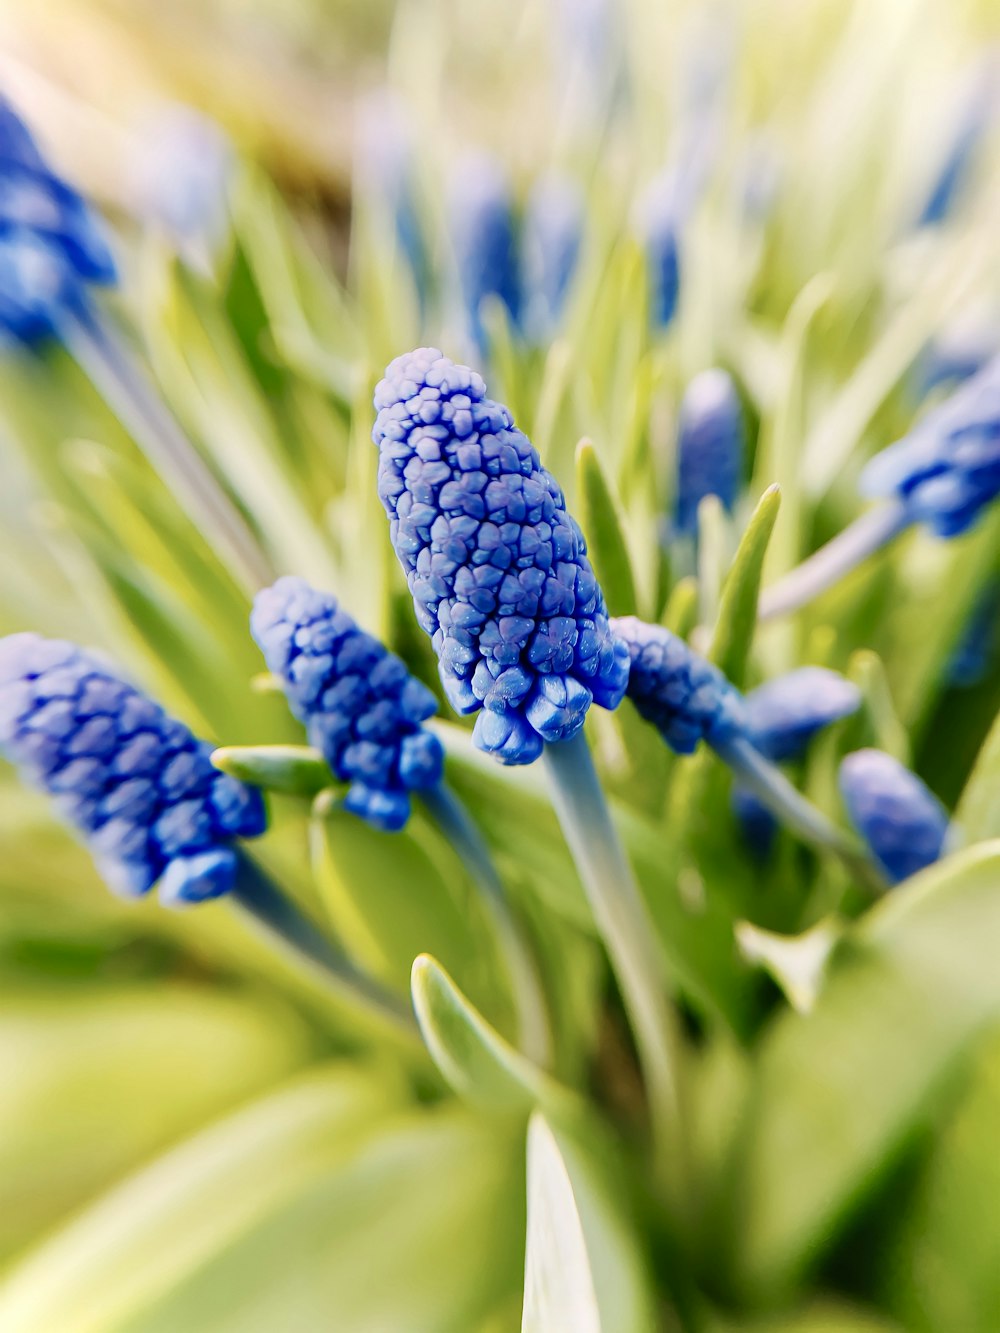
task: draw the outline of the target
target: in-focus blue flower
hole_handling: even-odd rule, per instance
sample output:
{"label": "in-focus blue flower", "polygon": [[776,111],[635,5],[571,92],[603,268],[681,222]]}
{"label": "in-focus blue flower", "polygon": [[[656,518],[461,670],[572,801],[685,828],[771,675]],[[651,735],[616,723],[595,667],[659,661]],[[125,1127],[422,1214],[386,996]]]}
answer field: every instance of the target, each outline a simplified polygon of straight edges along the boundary
{"label": "in-focus blue flower", "polygon": [[683,211],[678,180],[675,173],[667,170],[651,183],[639,201],[640,223],[646,250],[649,277],[650,315],[653,325],[662,329],[670,325],[676,313],[680,287],[680,270],[679,241]]}
{"label": "in-focus blue flower", "polygon": [[486,332],[482,322],[482,303],[488,297],[496,297],[503,303],[514,326],[519,326],[521,311],[519,259],[512,190],[506,170],[498,159],[487,153],[473,153],[460,158],[451,175],[448,193],[448,212],[461,293],[470,331],[481,351],[486,347]]}
{"label": "in-focus blue flower", "polygon": [[879,750],[867,749],[850,754],[842,761],[839,778],[840,790],[849,818],[890,880],[896,884],[922,870],[940,857],[949,820],[943,806],[918,777],[889,755]]}
{"label": "in-focus blue flower", "polygon": [[579,256],[584,220],[583,192],[569,177],[552,173],[543,176],[535,183],[528,200],[523,227],[524,289],[527,317],[533,334],[541,340],[547,338],[559,323]]}
{"label": "in-focus blue flower", "polygon": [[[806,666],[768,681],[743,696],[748,736],[759,752],[776,764],[800,759],[819,730],[859,710],[862,696],[858,687],[837,673],[821,667]],[[767,855],[778,827],[775,817],[754,794],[736,784],[732,796],[733,808],[748,843],[761,858]]]}
{"label": "in-focus blue flower", "polygon": [[439,740],[421,725],[438,711],[434,695],[410,673],[402,661],[356,624],[331,594],[315,590],[304,579],[287,576],[257,594],[251,617],[251,631],[271,671],[281,679],[293,713],[305,726],[310,743],[322,752],[335,776],[349,784],[344,806],[381,830],[400,830],[410,816],[410,791],[432,787],[442,779],[443,753]]}
{"label": "in-focus blue flower", "polygon": [[698,505],[708,494],[717,496],[726,510],[731,512],[738,494],[742,477],[744,438],[743,413],[738,393],[732,379],[725,371],[716,368],[703,371],[693,379],[685,392],[680,408],[677,447],[677,484],[674,525],[676,533],[686,536],[697,535]]}
{"label": "in-focus blue flower", "polygon": [[376,390],[374,440],[380,450],[379,493],[390,519],[392,541],[408,580],[419,624],[432,636],[447,697],[460,714],[481,710],[474,733],[475,745],[508,763],[530,763],[541,754],[543,742],[567,741],[581,730],[591,701],[615,709],[623,696],[628,672],[628,652],[610,629],[603,597],[587,557],[584,535],[565,509],[562,492],[506,408],[488,397],[482,377],[431,348],[423,348],[394,359]]}
{"label": "in-focus blue flower", "polygon": [[924,522],[940,537],[949,538],[965,532],[1000,492],[1000,357],[995,358],[936,408],[929,412],[908,435],[873,457],[859,479],[864,495],[897,499],[902,502],[911,522]]}
{"label": "in-focus blue flower", "polygon": [[213,746],[197,739],[185,725],[108,668],[100,658],[70,643],[23,632],[0,640],[0,748],[30,781],[52,795],[61,813],[82,833],[109,887],[124,897],[142,896],[159,880],[161,901],[176,905],[215,897],[233,888],[238,863],[232,840],[260,835],[266,825],[261,793],[216,770],[210,760]]}
{"label": "in-focus blue flower", "polygon": [[7,102],[0,97],[0,333],[30,345],[57,334],[62,313],[83,307],[87,283],[108,284],[115,281],[116,269],[98,221],[79,195],[49,169],[25,126]]}
{"label": "in-focus blue flower", "polygon": [[736,735],[747,736],[747,722],[743,697],[718,668],[691,649],[686,642],[662,626],[648,623],[631,616],[612,619],[612,629],[627,645],[630,661],[627,693],[642,717],[654,725],[670,747],[680,754],[691,754],[701,740],[714,744]]}

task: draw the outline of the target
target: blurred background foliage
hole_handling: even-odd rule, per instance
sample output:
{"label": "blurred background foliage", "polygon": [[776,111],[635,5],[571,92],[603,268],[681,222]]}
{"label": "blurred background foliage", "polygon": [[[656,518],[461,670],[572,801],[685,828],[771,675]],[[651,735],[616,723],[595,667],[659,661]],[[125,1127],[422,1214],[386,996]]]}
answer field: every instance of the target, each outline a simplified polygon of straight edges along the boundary
{"label": "blurred background foliage", "polygon": [[[746,854],[716,759],[673,760],[629,709],[592,719],[592,740],[691,1031],[697,1189],[681,1261],[660,1233],[635,1162],[639,1125],[634,1071],[581,890],[539,774],[501,770],[470,750],[466,729],[441,709],[451,777],[474,811],[544,957],[559,1038],[555,1074],[603,1108],[625,1146],[586,1126],[493,1052],[450,1081],[274,954],[222,903],[186,915],[114,900],[42,801],[3,774],[0,826],[0,1324],[5,1333],[165,1333],[339,1328],[352,1333],[501,1333],[521,1320],[526,1218],[525,1121],[533,1108],[531,1189],[579,1230],[575,1293],[591,1286],[600,1324],[525,1320],[525,1328],[993,1332],[999,1325],[997,1152],[1000,889],[1000,837],[997,649],[973,688],[951,685],[947,669],[978,599],[1000,573],[997,514],[954,543],[912,533],[798,618],[761,629],[749,660],[749,684],[806,662],[837,667],[862,685],[866,707],[815,745],[800,774],[805,791],[834,815],[839,755],[873,742],[912,764],[953,809],[966,848],[865,916],[845,875],[784,837],[764,868]],[[124,278],[113,302],[168,402],[279,568],[330,588],[436,689],[432,653],[414,624],[375,492],[371,390],[388,359],[422,341],[475,360],[459,310],[445,199],[461,151],[486,147],[505,161],[522,204],[539,172],[555,167],[576,177],[588,204],[581,262],[559,330],[535,341],[488,307],[488,380],[568,490],[604,576],[646,616],[707,642],[727,606],[722,585],[757,498],[774,480],[783,490],[764,573],[772,581],[856,514],[859,466],[935,400],[925,367],[971,328],[985,355],[1000,348],[1000,176],[995,104],[954,209],[941,225],[917,225],[979,82],[996,89],[1000,11],[992,0],[771,0],[720,5],[477,0],[183,0],[13,0],[0,6],[0,84],[60,166],[112,219]],[[57,350],[0,360],[0,630],[34,629],[103,646],[202,734],[228,745],[302,740],[247,634],[247,599],[223,557],[65,355]],[[511,1009],[484,915],[453,851],[423,816],[391,839],[338,812],[275,796],[266,863],[374,972],[405,991],[414,955],[430,952],[501,1035],[510,1037]],[[690,377],[721,364],[737,379],[750,428],[746,494],[732,515],[708,513],[697,570],[671,572],[663,545],[679,396]],[[158,148],[145,129],[175,100],[200,109],[235,149],[223,227],[197,262],[138,205],[135,182]],[[424,304],[377,189],[355,157],[364,106],[387,88],[402,107],[434,285]],[[651,328],[638,203],[658,172],[687,164],[699,176],[681,234],[681,302],[670,330]],[[793,968],[763,932],[798,938],[841,903],[844,937],[808,1017],[788,1004]],[[576,480],[575,448],[590,437],[611,508]],[[537,1279],[562,1311],[572,1308],[566,1269]],[[763,955],[737,948],[737,923],[757,928]],[[468,1013],[442,1007],[463,1052]]]}

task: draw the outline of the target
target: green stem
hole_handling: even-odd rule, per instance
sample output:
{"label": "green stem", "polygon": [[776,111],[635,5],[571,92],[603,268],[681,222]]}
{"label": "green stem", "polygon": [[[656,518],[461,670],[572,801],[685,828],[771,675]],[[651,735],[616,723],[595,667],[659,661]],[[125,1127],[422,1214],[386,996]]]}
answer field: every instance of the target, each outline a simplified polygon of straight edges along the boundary
{"label": "green stem", "polygon": [[251,594],[274,580],[274,569],[239,509],[158,396],[145,372],[116,333],[92,311],[66,317],[61,333],[68,350],[157,471],[173,486],[193,521],[225,552],[229,565],[245,590]]}
{"label": "green stem", "polygon": [[255,859],[241,849],[237,881],[231,895],[236,904],[286,950],[292,953],[335,990],[341,998],[368,1011],[406,1037],[419,1039],[419,1031],[408,1004],[358,968],[270,879]]}
{"label": "green stem", "polygon": [[483,837],[461,800],[442,782],[420,794],[424,805],[463,863],[480,891],[483,903],[490,916],[497,942],[509,976],[517,1009],[520,1044],[524,1055],[545,1068],[552,1062],[551,1031],[546,1001],[535,957],[513,913],[505,890]]}
{"label": "green stem", "polygon": [[682,1046],[676,1017],[668,1000],[666,979],[656,940],[656,933],[609,812],[583,733],[570,740],[545,746],[544,755],[552,785],[553,802],[609,956],[633,1030],[646,1082],[657,1163],[677,1211],[684,1207],[685,1170],[680,1077]]}

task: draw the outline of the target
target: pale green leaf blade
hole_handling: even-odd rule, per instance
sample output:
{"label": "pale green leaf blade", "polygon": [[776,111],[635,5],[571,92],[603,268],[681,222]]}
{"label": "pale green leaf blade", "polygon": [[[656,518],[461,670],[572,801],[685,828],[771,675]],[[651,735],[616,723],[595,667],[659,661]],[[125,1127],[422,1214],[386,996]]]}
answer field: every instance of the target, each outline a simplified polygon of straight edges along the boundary
{"label": "pale green leaf blade", "polygon": [[756,624],[758,597],[764,560],[769,542],[778,514],[781,498],[778,485],[771,485],[762,495],[743,535],[735,558],[723,585],[720,603],[709,655],[731,681],[741,689],[745,684],[746,668]]}
{"label": "pale green leaf blade", "polygon": [[212,763],[222,771],[246,783],[272,791],[301,796],[314,796],[332,784],[334,780],[328,765],[319,751],[309,746],[288,744],[260,746],[227,746],[216,749],[211,756]]}
{"label": "pale green leaf blade", "polygon": [[579,520],[587,540],[589,555],[611,613],[615,615],[634,615],[638,608],[634,578],[619,507],[612,493],[593,444],[589,439],[582,439],[578,445],[576,455],[576,489]]}

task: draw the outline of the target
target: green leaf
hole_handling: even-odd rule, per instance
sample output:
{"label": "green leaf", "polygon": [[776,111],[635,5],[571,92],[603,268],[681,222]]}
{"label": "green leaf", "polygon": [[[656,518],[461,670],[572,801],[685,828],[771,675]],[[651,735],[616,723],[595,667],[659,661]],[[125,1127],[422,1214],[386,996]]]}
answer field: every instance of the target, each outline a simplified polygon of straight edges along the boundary
{"label": "green leaf", "polygon": [[780,935],[744,921],[737,922],[735,933],[740,950],[747,961],[762,966],[781,989],[794,1009],[801,1013],[808,1013],[813,1007],[821,988],[830,954],[842,935],[842,925],[834,918],[825,918],[799,936]]}
{"label": "green leaf", "polygon": [[1000,714],[997,715],[981,747],[973,768],[955,810],[949,834],[950,844],[956,847],[971,845],[982,840],[1000,835]]}
{"label": "green leaf", "polygon": [[869,720],[875,745],[893,756],[904,764],[910,764],[910,739],[897,713],[885,667],[878,654],[865,648],[852,655],[848,669],[847,676],[857,684],[863,695],[863,709]]}
{"label": "green leaf", "polygon": [[738,688],[742,688],[745,683],[747,663],[756,625],[758,597],[764,560],[771,535],[777,518],[781,497],[778,485],[771,485],[762,495],[741,540],[735,559],[723,585],[720,604],[709,656]]}
{"label": "green leaf", "polygon": [[1000,973],[996,966],[996,940],[1000,934],[1000,842],[975,847],[936,865],[890,895],[851,931],[830,961],[826,983],[809,1016],[787,1013],[774,1022],[759,1051],[732,1191],[733,1276],[739,1290],[755,1299],[770,1299],[787,1291],[835,1237],[849,1210],[886,1170],[921,1116],[926,1115],[982,1029],[1000,1017]]}
{"label": "green leaf", "polygon": [[445,970],[430,955],[422,954],[413,962],[411,986],[414,1008],[426,1045],[443,1076],[460,1095],[487,1108],[527,1113],[538,1105],[547,1109],[558,1118],[574,1121],[582,1112],[582,1103],[515,1050],[486,1021],[462,993]]}
{"label": "green leaf", "polygon": [[582,439],[577,446],[576,457],[577,502],[581,526],[587,539],[590,558],[613,615],[628,615],[637,613],[638,607],[630,557],[623,530],[623,522],[617,502],[611,491],[593,443],[588,439]]}
{"label": "green leaf", "polygon": [[312,747],[299,745],[269,745],[265,746],[230,746],[217,748],[211,756],[211,761],[217,768],[246,783],[272,791],[301,796],[314,796],[323,789],[330,787],[334,780],[329,768],[321,753]]}
{"label": "green leaf", "polygon": [[557,1329],[572,1329],[574,1333],[645,1333],[657,1327],[650,1284],[637,1241],[593,1161],[537,1111],[531,1118],[528,1137],[528,1229],[522,1333],[550,1333]]}

